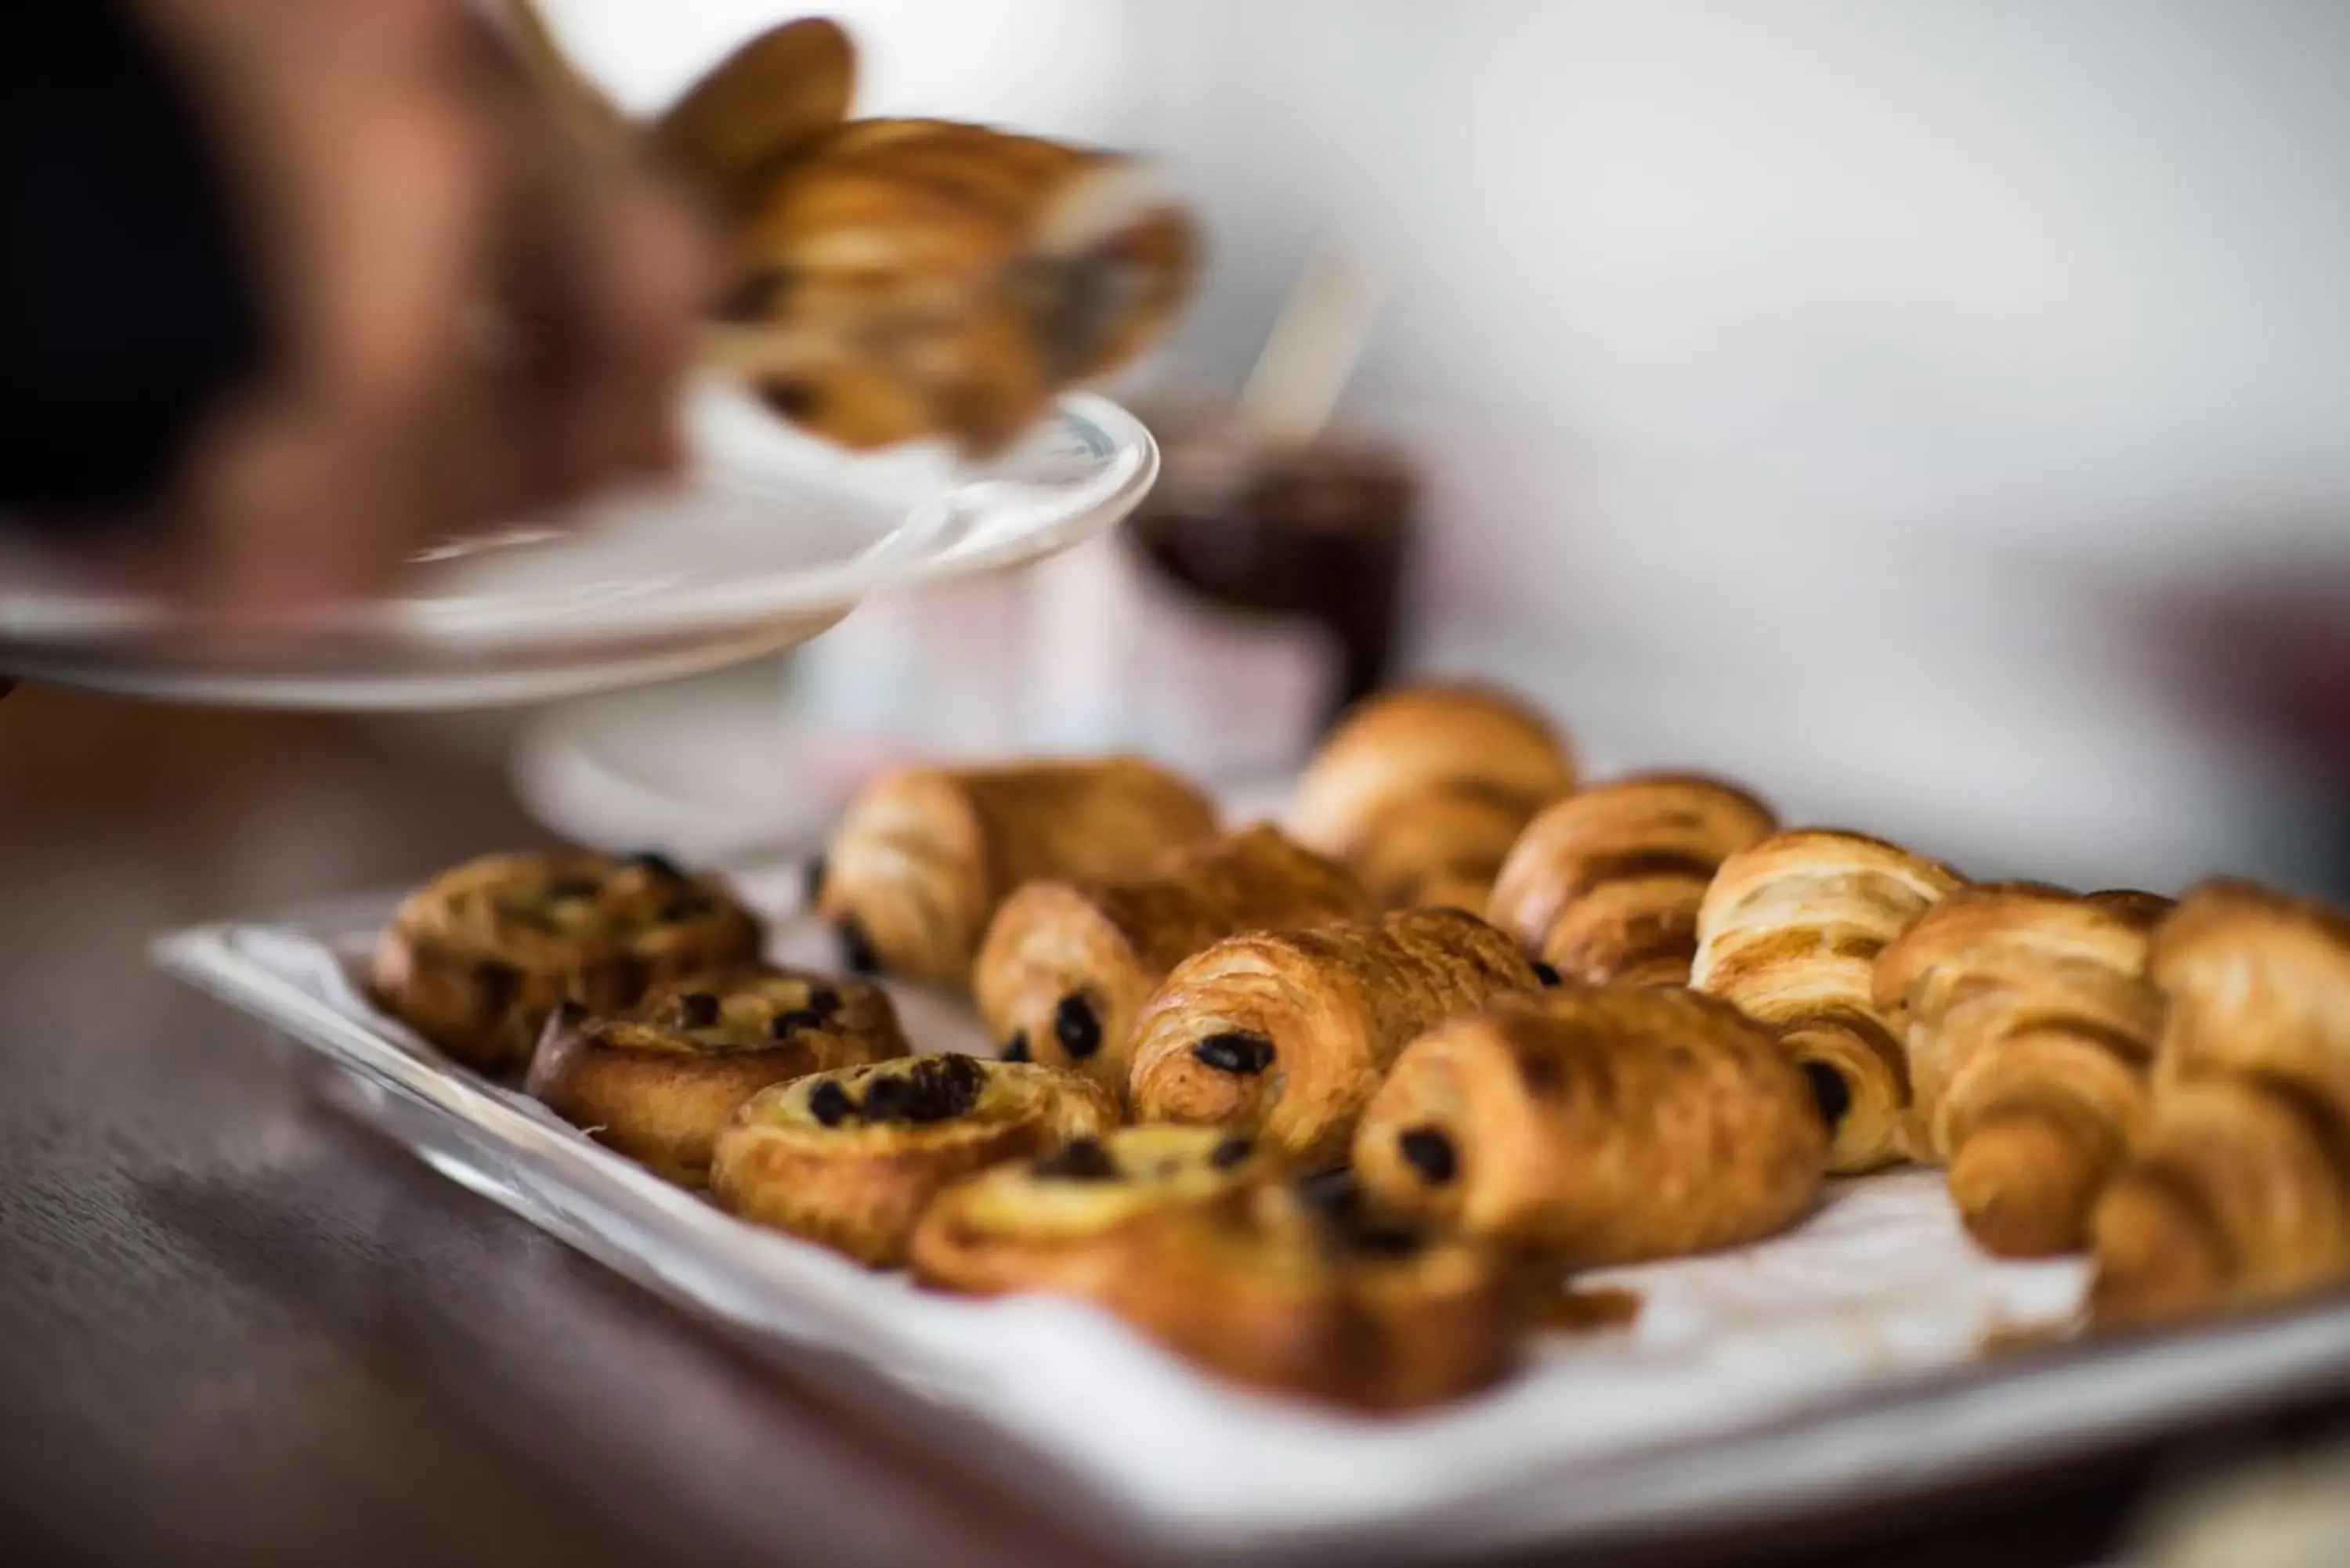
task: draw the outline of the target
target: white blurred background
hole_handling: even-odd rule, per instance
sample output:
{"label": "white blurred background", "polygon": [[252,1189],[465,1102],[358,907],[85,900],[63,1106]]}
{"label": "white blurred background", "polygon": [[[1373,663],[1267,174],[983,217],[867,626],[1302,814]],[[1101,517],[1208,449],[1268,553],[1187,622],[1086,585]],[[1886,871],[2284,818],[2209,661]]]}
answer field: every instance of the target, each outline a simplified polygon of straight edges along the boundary
{"label": "white blurred background", "polygon": [[[1155,151],[1206,219],[1215,265],[1195,317],[1150,379],[1226,393],[1240,382],[1299,265],[1334,235],[1387,272],[1393,291],[1345,407],[1349,421],[1402,441],[1427,475],[1426,544],[1412,588],[1413,665],[1513,678],[1552,703],[1602,763],[1698,763],[1749,778],[1791,813],[1909,836],[1981,871],[2166,887],[2220,867],[2339,890],[2340,779],[2290,733],[2228,724],[2235,687],[2180,678],[2218,659],[2166,606],[2212,589],[2316,584],[2317,620],[2349,603],[2350,474],[2350,10],[2328,0],[862,0],[831,5],[865,51],[860,110],[972,118]],[[551,0],[548,9],[585,63],[633,107],[654,108],[731,45],[794,9],[767,0]],[[1007,636],[1006,625],[1065,616],[1118,568],[1082,559],[928,617],[930,643],[880,610],[808,649],[801,698],[905,645],[929,668],[955,639],[1072,659],[1072,634]],[[938,697],[960,748],[1116,742],[1116,702],[1037,718],[1028,705]]]}

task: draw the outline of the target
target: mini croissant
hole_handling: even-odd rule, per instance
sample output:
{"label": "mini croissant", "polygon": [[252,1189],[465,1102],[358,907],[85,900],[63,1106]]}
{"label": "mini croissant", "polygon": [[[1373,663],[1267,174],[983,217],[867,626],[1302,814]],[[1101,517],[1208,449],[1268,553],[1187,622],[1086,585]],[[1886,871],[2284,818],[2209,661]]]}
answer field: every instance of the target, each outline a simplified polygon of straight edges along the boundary
{"label": "mini croissant", "polygon": [[1544,721],[1514,698],[1482,687],[1429,685],[1377,695],[1357,705],[1322,744],[1300,780],[1290,822],[1300,841],[1352,866],[1375,898],[1387,908],[1451,905],[1482,914],[1492,880],[1517,836],[1537,809],[1575,787],[1575,764],[1564,743]]}
{"label": "mini croissant", "polygon": [[1872,1004],[1873,967],[1882,949],[1929,907],[1964,884],[1950,867],[1861,834],[1810,829],[1781,833],[1724,860],[1700,905],[1691,988],[1731,1001],[1751,1016],[1780,1032],[1783,1044],[1805,1073],[1832,1133],[1828,1168],[1835,1173],[1864,1172],[1913,1156],[1912,1092],[1907,1055]]}
{"label": "mini croissant", "polygon": [[2167,999],[2152,1121],[2135,1160],[2109,1187],[2094,1217],[2092,1315],[2103,1326],[2171,1321],[2286,1299],[2350,1279],[2350,919],[2325,908],[2244,883],[2221,881],[2192,889],[2154,934],[2147,972]]}
{"label": "mini croissant", "polygon": [[1742,791],[1718,781],[1688,774],[1653,774],[1590,786],[1549,805],[1526,826],[1503,866],[1487,908],[1488,918],[1570,981],[1686,985],[1697,948],[1697,911],[1721,860],[1767,836],[1777,826],[1770,810]]}
{"label": "mini croissant", "polygon": [[2081,897],[2038,884],[2002,884],[1964,888],[1931,908],[1877,957],[1874,978],[1875,1005],[1907,1050],[1920,1152],[1950,1165],[1950,1189],[1970,1233],[1990,1251],[2007,1255],[2042,1255],[2079,1250],[2095,1199],[2143,1133],[2149,1109],[2148,1075],[2161,1024],[2162,997],[2143,973],[2150,931],[2164,904],[2149,896],[2136,906],[2116,895]]}
{"label": "mini croissant", "polygon": [[1178,966],[1145,1008],[1132,1041],[1130,1096],[1137,1119],[1229,1126],[1252,1132],[1306,1167],[1343,1158],[1357,1118],[1401,1049],[1426,1029],[1507,992],[1534,989],[1536,974],[1508,938],[1463,910],[1437,909],[1394,912],[1378,921],[1298,931],[1251,933],[1218,942]]}

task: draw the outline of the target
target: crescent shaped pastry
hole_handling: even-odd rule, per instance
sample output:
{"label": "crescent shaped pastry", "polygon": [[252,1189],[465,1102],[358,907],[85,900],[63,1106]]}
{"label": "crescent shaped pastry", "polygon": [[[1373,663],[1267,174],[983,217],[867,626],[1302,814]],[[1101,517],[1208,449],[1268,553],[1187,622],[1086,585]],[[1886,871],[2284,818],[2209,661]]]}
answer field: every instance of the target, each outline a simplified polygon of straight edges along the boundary
{"label": "crescent shaped pastry", "polygon": [[1907,1052],[1920,1153],[1950,1165],[1950,1190],[1970,1231],[1988,1251],[2012,1256],[2048,1255],[2082,1249],[2094,1202],[2144,1131],[2150,1103],[2149,1072],[2161,1026],[2162,997],[2143,972],[2158,899],[2090,898],[2037,884],[1991,884],[1961,888],[1929,909],[1878,955],[1873,981],[1875,1006]]}
{"label": "crescent shaped pastry", "polygon": [[1150,875],[1171,851],[1211,836],[1217,828],[1214,806],[1194,787],[1141,759],[1118,757],[970,769],[912,768],[886,775],[858,793],[832,839],[817,898],[818,913],[839,928],[851,968],[879,970],[949,988],[964,988],[979,943],[1000,902],[1023,883],[1042,878],[1115,878]]}
{"label": "crescent shaped pastry", "polygon": [[1683,991],[1616,984],[1507,998],[1428,1032],[1406,1049],[1365,1113],[1354,1143],[1354,1167],[1374,1210],[1579,1268],[1632,1262],[1752,1241],[1786,1229],[1813,1204],[1822,1181],[1827,1137],[1804,1081],[1772,1033],[1728,1003]]}
{"label": "crescent shaped pastry", "polygon": [[1781,1033],[1783,1044],[1804,1070],[1831,1130],[1831,1173],[1859,1173],[1913,1156],[1912,1093],[1906,1054],[1873,1006],[1873,969],[1879,951],[1930,906],[1965,884],[1952,868],[1881,840],[1853,833],[1811,829],[1781,833],[1725,859],[1707,892],[1699,912],[1699,948],[1690,980],[1691,988],[1722,997]]}
{"label": "crescent shaped pastry", "polygon": [[1721,861],[1769,836],[1778,825],[1768,808],[1733,785],[1694,774],[1658,773],[1587,787],[1543,809],[1525,827],[1502,867],[1486,911],[1487,918],[1569,981],[1679,986],[1687,984],[1696,950],[1698,909]]}
{"label": "crescent shaped pastry", "polygon": [[1136,1227],[1180,1209],[1222,1201],[1266,1176],[1272,1163],[1250,1138],[1221,1129],[1148,1124],[1071,1142],[1048,1157],[994,1167],[941,1193],[924,1212],[912,1238],[909,1263],[918,1282],[973,1295],[1038,1290],[1100,1298]]}
{"label": "crescent shaped pastry", "polygon": [[567,999],[599,1013],[616,1012],[638,1002],[653,985],[685,974],[757,960],[764,938],[759,923],[718,878],[688,873],[657,854],[622,859],[579,852],[486,856],[444,872],[408,897],[392,917],[372,955],[367,988],[373,1002],[451,1057],[480,1072],[501,1075],[526,1065],[548,1016]]}
{"label": "crescent shaped pastry", "polygon": [[1532,967],[1506,936],[1462,910],[1437,909],[1399,911],[1376,921],[1300,931],[1251,933],[1217,943],[1178,966],[1143,1010],[1133,1036],[1130,1095],[1138,1119],[1233,1127],[1253,1133],[1303,1164],[1341,1159],[1361,1111],[1403,1046],[1446,1018],[1539,983]]}
{"label": "crescent shaped pastry", "polygon": [[1076,1068],[1123,1095],[1128,1080],[1128,1044],[1136,1016],[1175,965],[1221,939],[1256,929],[1299,928],[1369,917],[1370,902],[1352,874],[1263,825],[1180,852],[1160,875],[1109,881],[1040,880],[1023,885],[997,911],[973,967],[973,992],[981,1015],[1008,1057]]}
{"label": "crescent shaped pastry", "polygon": [[905,1056],[909,1049],[891,1002],[880,987],[866,982],[761,966],[685,977],[660,987],[643,1002],[616,1017],[598,1018],[577,1002],[563,1003],[550,1018],[525,1081],[529,1094],[591,1137],[682,1186],[706,1184],[715,1137],[737,1106],[759,1089],[812,1073]]}
{"label": "crescent shaped pastry", "polygon": [[1516,836],[1538,809],[1575,787],[1575,765],[1565,744],[1544,719],[1518,700],[1498,691],[1469,685],[1425,685],[1377,695],[1357,705],[1318,749],[1300,779],[1290,822],[1300,842],[1351,865],[1385,908],[1450,905],[1482,914],[1487,890]]}
{"label": "crescent shaped pastry", "polygon": [[761,1090],[738,1107],[715,1139],[710,1189],[722,1208],[746,1220],[828,1245],[873,1268],[899,1265],[920,1212],[940,1191],[961,1178],[1002,1161],[1049,1155],[1074,1139],[1102,1137],[1121,1120],[1115,1098],[1089,1079],[1034,1064],[940,1054],[809,1075]]}

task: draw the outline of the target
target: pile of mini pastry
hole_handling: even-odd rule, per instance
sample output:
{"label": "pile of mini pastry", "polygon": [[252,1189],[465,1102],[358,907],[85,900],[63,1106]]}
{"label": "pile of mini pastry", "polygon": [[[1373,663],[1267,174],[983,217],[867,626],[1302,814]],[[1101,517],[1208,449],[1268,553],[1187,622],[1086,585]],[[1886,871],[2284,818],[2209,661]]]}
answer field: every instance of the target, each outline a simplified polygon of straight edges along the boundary
{"label": "pile of mini pastry", "polygon": [[[1286,824],[1222,832],[1201,792],[1146,761],[1113,758],[898,772],[862,792],[810,877],[815,909],[839,934],[844,973],[781,970],[762,961],[762,929],[723,883],[652,857],[495,856],[445,873],[408,899],[380,940],[370,979],[375,999],[449,1055],[527,1089],[588,1135],[739,1215],[953,1292],[1055,1291],[1095,1301],[1184,1356],[1245,1383],[1378,1409],[1457,1397],[1504,1376],[1562,1273],[1746,1243],[1784,1230],[1814,1206],[1825,1179],[1914,1160],[1942,1164],[1969,1231],[2001,1255],[2094,1251],[2093,1318],[2110,1326],[2175,1320],[2288,1297],[2350,1278],[2350,929],[2333,913],[2245,883],[2208,883],[2181,898],[1969,880],[1948,866],[1860,833],[1783,826],[1752,794],[1709,776],[1662,773],[1585,784],[1558,732],[1518,701],[1489,689],[1422,686],[1373,699],[1337,728],[1305,771]],[[999,1055],[911,1055],[879,975],[967,992]]]}

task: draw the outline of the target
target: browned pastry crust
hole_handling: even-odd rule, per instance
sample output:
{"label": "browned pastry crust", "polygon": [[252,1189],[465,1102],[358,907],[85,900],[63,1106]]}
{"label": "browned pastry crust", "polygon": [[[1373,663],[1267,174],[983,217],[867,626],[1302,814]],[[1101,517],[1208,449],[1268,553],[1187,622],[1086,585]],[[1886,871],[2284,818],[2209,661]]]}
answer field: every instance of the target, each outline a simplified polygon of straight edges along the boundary
{"label": "browned pastry crust", "polygon": [[2085,897],[2037,884],[1990,884],[1960,889],[1928,910],[1877,956],[1873,984],[1877,1011],[1906,1048],[1913,1096],[1913,1144],[1922,1155],[1950,1163],[1951,1193],[1971,1234],[1990,1251],[2007,1255],[2045,1255],[2081,1249],[2094,1202],[2144,1131],[2150,1101],[2148,1073],[2161,1026],[2162,997],[2143,974],[2151,927],[2168,903],[2150,895]]}
{"label": "browned pastry crust", "polygon": [[1771,1032],[1724,1002],[1677,990],[1617,984],[1506,998],[1426,1033],[1407,1048],[1365,1113],[1354,1142],[1354,1168],[1377,1209],[1578,1268],[1670,1257],[1761,1239],[1793,1224],[1813,1203],[1822,1180],[1827,1137],[1804,1080]]}
{"label": "browned pastry crust", "polygon": [[1308,927],[1371,916],[1370,900],[1351,873],[1263,825],[1179,852],[1161,875],[1118,881],[1033,880],[1021,888],[997,911],[973,968],[973,992],[982,1016],[1007,1054],[1084,1071],[1122,1095],[1128,1083],[1128,1039],[1141,1007],[1175,965],[1219,940],[1250,930]]}
{"label": "browned pastry crust", "polygon": [[1140,758],[1116,757],[975,769],[909,768],[879,778],[858,794],[833,836],[816,903],[821,915],[842,929],[852,967],[876,967],[938,985],[962,988],[982,936],[1000,902],[1022,883],[1043,878],[1115,878],[1149,875],[1172,850],[1211,836],[1217,826],[1212,804],[1190,784]]}
{"label": "browned pastry crust", "polygon": [[1375,898],[1388,908],[1449,905],[1483,913],[1486,892],[1516,836],[1538,809],[1575,787],[1575,764],[1563,741],[1543,718],[1507,693],[1469,685],[1425,685],[1381,694],[1358,704],[1322,744],[1300,780],[1290,820],[1301,842],[1353,866]]}
{"label": "browned pastry crust", "polygon": [[684,873],[657,855],[620,860],[582,852],[484,857],[442,873],[409,897],[393,916],[373,953],[368,988],[374,1002],[451,1057],[479,1071],[502,1074],[526,1064],[547,1017],[567,999],[599,1013],[618,1012],[661,982],[689,973],[756,961],[764,940],[759,923],[716,877]]}
{"label": "browned pastry crust", "polygon": [[1691,988],[1724,998],[1781,1033],[1783,1044],[1804,1069],[1832,1130],[1828,1169],[1834,1173],[1858,1173],[1913,1156],[1912,1093],[1906,1054],[1872,1005],[1873,968],[1880,950],[1931,905],[1965,884],[1952,868],[1881,840],[1852,833],[1806,828],[1776,835],[1724,860],[1700,905]]}
{"label": "browned pastry crust", "polygon": [[1087,1078],[1035,1064],[947,1055],[911,1058],[806,1075],[761,1090],[738,1107],[716,1139],[710,1187],[721,1207],[747,1220],[825,1243],[874,1268],[901,1264],[915,1223],[937,1193],[954,1181],[995,1163],[1051,1154],[1075,1138],[1099,1138],[1121,1120],[1116,1098]]}
{"label": "browned pastry crust", "polygon": [[1433,1405],[1488,1386],[1509,1372],[1523,1339],[1519,1291],[1486,1251],[1460,1241],[1429,1238],[1401,1227],[1368,1224],[1306,1203],[1287,1184],[1265,1183],[1244,1188],[1233,1201],[1173,1210],[1131,1230],[1117,1268],[1104,1272],[1095,1297],[1138,1330],[1199,1366],[1253,1386],[1369,1409],[1394,1410]]}
{"label": "browned pastry crust", "polygon": [[1100,1298],[1134,1229],[1177,1209],[1227,1200],[1242,1188],[1265,1179],[1273,1164],[1251,1139],[1222,1129],[1151,1124],[1118,1129],[1099,1139],[1074,1140],[1051,1157],[994,1167],[946,1190],[926,1209],[911,1240],[909,1265],[919,1282],[975,1295],[1038,1289]]}
{"label": "browned pastry crust", "polygon": [[1130,1094],[1138,1119],[1231,1126],[1250,1130],[1305,1164],[1342,1158],[1357,1119],[1396,1057],[1411,1040],[1445,1019],[1539,983],[1531,965],[1504,934],[1457,909],[1396,911],[1378,921],[1297,931],[1250,933],[1217,943],[1178,966],[1146,1006],[1133,1031]]}
{"label": "browned pastry crust", "polygon": [[2319,905],[2241,882],[2212,882],[2190,891],[2154,935],[2147,971],[2168,1001],[2151,1124],[2134,1161],[2109,1188],[2092,1222],[2097,1273],[2091,1298],[2093,1318],[2105,1326],[2168,1321],[2273,1302],[2350,1280],[2350,919]]}
{"label": "browned pastry crust", "polygon": [[757,1090],[808,1074],[904,1056],[909,1053],[894,1008],[879,985],[758,965],[671,981],[618,1017],[598,1018],[575,1002],[563,1004],[549,1020],[529,1069],[527,1091],[591,1137],[684,1186],[705,1184],[716,1135],[736,1107]]}
{"label": "browned pastry crust", "polygon": [[1766,837],[1777,826],[1772,811],[1746,793],[1715,779],[1683,774],[1656,774],[1587,787],[1546,807],[1525,826],[1502,867],[1486,910],[1489,919],[1570,981],[1685,986],[1697,946],[1697,912],[1721,861]]}

